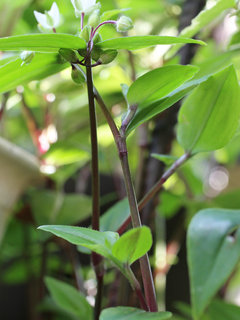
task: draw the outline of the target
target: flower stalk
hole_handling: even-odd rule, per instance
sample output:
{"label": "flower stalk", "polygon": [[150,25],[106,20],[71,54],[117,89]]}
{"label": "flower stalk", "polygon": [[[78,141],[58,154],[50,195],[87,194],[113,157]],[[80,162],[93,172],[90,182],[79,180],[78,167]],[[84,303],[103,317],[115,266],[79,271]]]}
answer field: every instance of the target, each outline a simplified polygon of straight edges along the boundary
{"label": "flower stalk", "polygon": [[[97,124],[95,108],[95,104],[93,88],[92,70],[91,63],[91,58],[89,57],[86,62],[86,72],[88,93],[89,109],[90,124],[91,140],[91,150],[92,160],[91,164],[92,174],[92,229],[99,231],[100,227],[100,183],[99,176],[98,153],[97,128]],[[101,311],[101,307],[103,284],[104,271],[103,262],[103,258],[99,255],[93,252],[92,255],[92,261],[96,276],[97,282],[97,295],[96,299],[94,313],[95,311],[94,318],[96,320],[98,320]]]}

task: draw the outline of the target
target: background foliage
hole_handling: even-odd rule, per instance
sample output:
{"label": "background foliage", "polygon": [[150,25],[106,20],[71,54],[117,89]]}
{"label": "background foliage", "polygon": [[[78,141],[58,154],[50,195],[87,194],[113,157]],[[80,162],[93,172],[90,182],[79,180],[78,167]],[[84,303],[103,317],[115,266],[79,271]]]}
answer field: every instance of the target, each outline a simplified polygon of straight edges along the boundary
{"label": "background foliage", "polygon": [[[152,88],[164,65],[168,72],[162,75],[162,81],[169,84],[168,89],[156,93],[164,99],[152,103],[151,108],[146,109],[147,99],[155,93],[146,91],[144,76],[128,91],[128,100],[132,102],[143,102],[127,131],[130,163],[139,199],[150,188],[166,167],[183,154],[183,148],[194,153],[201,152],[191,159],[168,180],[159,196],[143,212],[143,222],[151,226],[156,244],[152,251],[152,262],[160,309],[174,312],[174,319],[191,319],[189,282],[186,263],[186,231],[191,220],[199,210],[203,210],[191,223],[188,233],[189,266],[199,262],[190,277],[195,287],[202,290],[200,295],[192,293],[193,312],[195,317],[201,315],[204,320],[238,319],[240,280],[238,264],[239,258],[239,231],[235,234],[239,224],[238,212],[229,210],[239,209],[239,147],[240,137],[237,129],[239,121],[239,96],[237,92],[240,67],[239,50],[239,23],[237,15],[231,15],[235,1],[207,1],[208,8],[217,3],[214,10],[195,19],[191,29],[185,29],[181,35],[187,37],[196,36],[206,42],[207,46],[184,47],[175,55],[180,46],[159,46],[137,50],[131,54],[125,50],[120,50],[117,59],[108,66],[101,66],[94,70],[94,83],[119,125],[127,108],[120,84],[130,85],[134,79],[151,70]],[[90,264],[89,251],[79,243],[78,250],[70,244],[37,230],[38,225],[56,224],[89,226],[91,210],[90,159],[90,144],[86,86],[80,87],[71,81],[71,70],[66,63],[59,64],[56,53],[45,55],[38,53],[22,74],[20,66],[19,52],[7,51],[0,53],[0,88],[2,102],[0,130],[2,138],[11,142],[12,154],[21,159],[22,152],[28,152],[29,163],[22,165],[20,160],[7,158],[5,146],[0,144],[1,159],[0,176],[3,184],[0,188],[1,231],[0,278],[0,306],[3,319],[81,319],[83,309],[91,319],[91,309],[83,297],[83,292],[92,305],[97,290]],[[190,24],[188,13],[193,19],[203,6],[205,1],[161,0],[101,0],[102,11],[129,8],[126,13],[134,22],[134,28],[129,35],[154,35],[177,36],[179,31]],[[128,209],[120,167],[113,138],[101,112],[97,109],[101,182],[101,225],[101,231],[116,231],[128,214]],[[49,10],[53,1],[2,0],[0,6],[0,37],[39,33],[33,11]],[[137,302],[121,275],[110,266],[105,278],[104,306],[126,305],[136,306]],[[210,239],[197,234],[194,223],[200,218],[203,224],[212,224],[206,219],[204,208],[228,209],[227,218],[231,217],[230,228],[224,212],[219,217],[222,232]],[[80,27],[70,1],[56,0],[62,15],[62,22],[57,32],[76,34]],[[103,40],[118,36],[114,28],[106,25],[101,32]],[[180,103],[166,109],[199,85],[183,102],[176,127],[176,118]],[[213,273],[209,280],[209,288],[202,288],[201,284],[210,269]],[[219,250],[205,252],[207,239]],[[41,160],[41,170],[45,178],[36,172],[36,158]],[[206,119],[209,101],[213,101],[212,116]],[[115,258],[121,256],[122,245],[115,246]],[[143,130],[133,131],[137,126],[149,119]],[[223,93],[216,103],[213,93],[217,90]],[[191,64],[200,68],[191,67],[173,66],[178,63]],[[203,310],[213,297],[217,297],[202,316]],[[46,279],[46,287],[43,280],[46,275],[63,280]],[[186,128],[185,118],[188,114],[191,125]],[[137,248],[131,263],[140,256]],[[195,132],[202,133],[198,140],[193,139]],[[148,212],[157,212],[148,221]],[[75,299],[67,301],[68,291]],[[133,314],[133,319],[139,317],[137,309]],[[191,238],[198,239],[196,248]],[[122,283],[126,291],[118,289]],[[145,172],[141,170],[140,164],[144,164]],[[219,281],[213,281],[219,272]],[[164,154],[168,156],[155,156],[151,154]],[[116,317],[121,310],[115,309]],[[215,214],[213,209],[208,219]],[[191,112],[194,103],[195,113]],[[205,268],[200,262],[204,259]],[[46,66],[46,60],[52,67]],[[215,79],[219,80],[215,88]],[[206,267],[206,272],[199,276]]]}

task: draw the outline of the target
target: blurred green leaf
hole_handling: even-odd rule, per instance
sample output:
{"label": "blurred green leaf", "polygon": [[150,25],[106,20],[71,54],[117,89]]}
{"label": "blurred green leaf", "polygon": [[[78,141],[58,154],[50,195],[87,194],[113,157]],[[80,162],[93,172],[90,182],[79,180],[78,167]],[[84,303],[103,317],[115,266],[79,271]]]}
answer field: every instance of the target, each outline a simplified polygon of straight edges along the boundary
{"label": "blurred green leaf", "polygon": [[118,260],[125,264],[130,265],[149,251],[152,245],[152,237],[151,232],[149,228],[145,226],[139,228],[135,228],[125,233],[120,237],[118,241],[116,241],[112,249],[112,253]]}
{"label": "blurred green leaf", "polygon": [[30,192],[30,204],[36,221],[38,225],[46,224],[50,223],[67,224],[74,224],[78,222],[82,221],[89,217],[91,213],[91,198],[85,195],[75,194],[65,194],[61,192],[52,191],[48,190],[38,190]]}
{"label": "blurred green leaf", "polygon": [[39,53],[41,54],[36,54],[33,60],[30,64],[21,66],[22,60],[18,58],[0,67],[0,94],[11,90],[15,88],[19,85],[24,85],[31,81],[36,80],[40,80],[44,79],[49,76],[59,72],[68,67],[70,65],[66,63],[60,63],[58,55],[54,54],[43,54]]}
{"label": "blurred green leaf", "polygon": [[92,308],[91,307],[84,296],[76,289],[68,284],[58,280],[49,277],[45,277],[45,282],[49,291],[50,291],[51,295],[57,306],[73,315],[77,316],[78,320],[92,320],[93,316]]}
{"label": "blurred green leaf", "polygon": [[189,227],[187,236],[188,262],[190,278],[192,304],[194,320],[200,319],[204,311],[210,303],[211,300],[231,274],[238,262],[240,257],[240,210],[214,209],[207,209],[199,212],[192,220]]}
{"label": "blurred green leaf", "polygon": [[90,159],[90,155],[87,151],[83,150],[80,148],[75,144],[73,144],[65,142],[58,142],[56,143],[51,145],[50,149],[47,152],[43,157],[46,161],[47,163],[52,165],[59,166],[65,165],[77,162],[84,163],[85,163]]}
{"label": "blurred green leaf", "polygon": [[127,198],[124,198],[124,199],[118,202],[114,205],[101,216],[100,221],[100,230],[103,231],[112,231],[116,232],[125,220],[129,217],[130,213],[129,203]]}
{"label": "blurred green leaf", "polygon": [[0,50],[5,51],[22,51],[26,50],[38,52],[46,52],[44,53],[58,52],[60,48],[75,49],[82,49],[86,48],[86,42],[82,39],[76,36],[71,35],[67,34],[56,34],[34,34],[15,36],[10,37],[0,38]]}
{"label": "blurred green leaf", "polygon": [[173,316],[170,312],[146,312],[142,310],[134,308],[128,307],[114,307],[116,308],[111,308],[103,310],[100,316],[100,320],[140,320],[138,319],[145,320],[162,320],[169,319]]}
{"label": "blurred green leaf", "polygon": [[219,207],[231,209],[236,209],[240,208],[240,199],[239,197],[240,191],[239,189],[235,189],[237,190],[230,191],[226,193],[223,193],[214,198],[213,201],[214,205]]}
{"label": "blurred green leaf", "polygon": [[184,197],[182,196],[176,195],[167,191],[165,191],[161,193],[161,201],[158,207],[158,210],[161,216],[163,216],[166,218],[170,218],[177,214],[179,209],[181,208],[181,206],[185,205]]}
{"label": "blurred green leaf", "polygon": [[211,77],[209,79],[198,86],[185,101],[180,110],[179,117],[179,121],[177,133],[178,140],[185,150],[192,153],[215,150],[225,146],[233,136],[237,129],[239,120],[240,108],[240,103],[239,96],[240,91],[237,76],[234,67],[231,66]]}
{"label": "blurred green leaf", "polygon": [[216,319],[219,320],[239,320],[240,318],[240,307],[235,305],[229,304],[223,301],[217,300],[216,300],[212,302],[207,311],[207,315],[209,315],[209,319],[212,320]]}
{"label": "blurred green leaf", "polygon": [[[234,0],[218,0],[211,6],[207,9],[201,11],[198,16],[193,19],[190,26],[189,26],[182,30],[179,36],[182,37],[188,37],[190,38],[194,36],[204,27],[211,23],[214,19],[218,18],[221,13],[226,10],[232,8],[236,8],[236,1]],[[182,45],[178,45],[172,48],[171,48],[166,57],[169,59],[170,58],[175,54],[179,51],[178,50],[182,47]]]}
{"label": "blurred green leaf", "polygon": [[162,162],[166,165],[168,166],[173,164],[178,158],[179,157],[169,155],[161,154],[156,154],[155,153],[151,154],[152,157]]}
{"label": "blurred green leaf", "polygon": [[203,41],[185,38],[178,37],[162,36],[148,35],[146,36],[140,36],[122,37],[105,40],[96,44],[96,46],[101,48],[102,49],[118,49],[135,50],[149,47],[157,45],[165,45],[181,43],[193,43],[202,45],[206,45]]}
{"label": "blurred green leaf", "polygon": [[115,18],[117,16],[123,12],[130,10],[129,8],[124,8],[120,9],[116,9],[110,10],[103,12],[103,14],[101,16],[101,20],[102,22],[108,20]]}

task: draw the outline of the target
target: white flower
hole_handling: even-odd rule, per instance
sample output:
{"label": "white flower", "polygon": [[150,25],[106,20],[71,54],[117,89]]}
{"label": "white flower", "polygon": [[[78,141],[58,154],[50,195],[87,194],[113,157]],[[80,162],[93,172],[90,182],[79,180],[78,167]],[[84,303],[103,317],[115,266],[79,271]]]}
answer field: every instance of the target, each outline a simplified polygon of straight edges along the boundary
{"label": "white flower", "polygon": [[39,13],[41,12],[34,11],[34,16],[35,14],[36,19],[41,26],[47,29],[52,29],[58,27],[60,23],[60,14],[59,9],[55,1],[52,5],[51,9],[49,11],[45,11],[45,14]]}
{"label": "white flower", "polygon": [[74,5],[75,13],[76,17],[80,17],[82,13],[88,14],[92,13],[95,9],[100,8],[100,3],[96,3],[96,0],[71,0],[73,7]]}

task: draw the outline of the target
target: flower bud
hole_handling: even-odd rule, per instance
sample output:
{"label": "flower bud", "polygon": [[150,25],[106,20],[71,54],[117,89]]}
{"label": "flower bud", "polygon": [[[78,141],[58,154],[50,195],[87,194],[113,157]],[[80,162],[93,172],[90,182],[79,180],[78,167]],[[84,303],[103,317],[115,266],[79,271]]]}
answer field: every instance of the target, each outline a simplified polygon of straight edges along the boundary
{"label": "flower bud", "polygon": [[133,24],[131,19],[129,17],[125,16],[121,16],[117,22],[117,31],[120,32],[125,32],[133,28]]}
{"label": "flower bud", "polygon": [[75,83],[79,85],[83,85],[85,82],[85,78],[83,73],[75,67],[73,65],[72,70],[72,71],[71,75],[72,79]]}
{"label": "flower bud", "polygon": [[116,57],[118,53],[117,50],[108,49],[110,50],[105,50],[100,56],[99,61],[103,64],[108,64],[113,61]]}
{"label": "flower bud", "polygon": [[80,37],[86,41],[87,44],[90,38],[91,28],[89,25],[86,25],[80,33]]}
{"label": "flower bud", "polygon": [[35,52],[29,51],[23,51],[20,55],[20,57],[22,61],[21,67],[22,66],[26,64],[27,65],[31,62],[35,55]]}
{"label": "flower bud", "polygon": [[88,21],[88,25],[94,28],[95,28],[99,25],[100,21],[100,10],[95,10],[89,17]]}
{"label": "flower bud", "polygon": [[76,51],[74,51],[70,49],[63,48],[59,49],[59,54],[67,61],[71,63],[77,63],[79,59],[78,58],[75,52]]}

